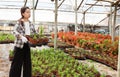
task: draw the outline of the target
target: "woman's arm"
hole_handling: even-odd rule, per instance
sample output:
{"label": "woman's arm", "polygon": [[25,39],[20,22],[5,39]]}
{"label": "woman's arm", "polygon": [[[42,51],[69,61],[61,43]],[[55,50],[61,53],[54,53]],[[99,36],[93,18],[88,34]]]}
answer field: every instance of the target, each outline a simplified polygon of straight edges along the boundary
{"label": "woman's arm", "polygon": [[[22,39],[22,42],[27,42],[28,41],[26,37],[24,35],[24,31],[23,33],[22,26],[21,28],[19,24],[16,24],[14,28],[13,34],[14,34],[17,39]],[[20,31],[19,32],[19,30],[20,30]]]}
{"label": "woman's arm", "polygon": [[17,23],[14,28],[13,31],[13,33],[16,38],[20,38],[21,34],[17,31],[19,25],[17,24],[19,23]]}

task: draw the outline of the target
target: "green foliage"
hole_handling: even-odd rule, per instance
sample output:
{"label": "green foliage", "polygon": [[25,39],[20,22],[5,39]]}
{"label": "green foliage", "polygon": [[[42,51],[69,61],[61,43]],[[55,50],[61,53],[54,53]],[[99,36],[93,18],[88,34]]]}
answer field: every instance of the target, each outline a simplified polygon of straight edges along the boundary
{"label": "green foliage", "polygon": [[43,35],[44,29],[42,26],[39,26],[39,34],[42,38]]}
{"label": "green foliage", "polygon": [[32,63],[33,65],[32,66],[34,71],[34,67],[39,66],[41,66],[37,68],[39,68],[39,74],[45,74],[45,73],[49,74],[49,75],[53,73],[52,71],[57,71],[60,76],[61,77],[92,77],[90,76],[95,77],[94,75],[96,71],[97,70],[93,67],[88,67],[88,65],[84,64],[86,65],[84,65],[80,63],[79,65],[78,61],[73,58],[72,58],[64,53],[63,51],[59,50],[54,51],[54,49],[50,48],[52,49],[44,50],[46,49],[42,50],[33,50],[31,51],[32,55],[31,54],[32,58]]}
{"label": "green foliage", "polygon": [[14,53],[14,51],[12,50],[9,51],[9,56],[12,57],[13,57]]}
{"label": "green foliage", "polygon": [[[63,51],[59,50],[54,51],[54,49],[52,48],[48,49],[38,50],[33,50],[33,49],[31,50],[32,66],[32,75],[42,75],[46,74],[52,76],[50,77],[54,76],[56,77],[53,71],[56,71],[59,76],[60,74],[60,77],[95,77],[95,75],[98,71],[96,70],[94,66],[89,66],[88,68],[88,65],[80,63],[78,63],[78,61],[71,57],[65,54]],[[14,51],[10,50],[10,54],[12,54],[12,52]],[[105,77],[103,74],[101,77]]]}
{"label": "green foliage", "polygon": [[0,42],[5,41],[14,41],[15,39],[14,35],[12,34],[10,34],[0,33]]}
{"label": "green foliage", "polygon": [[33,37],[33,39],[38,39],[37,36],[38,38],[38,34],[34,34]]}

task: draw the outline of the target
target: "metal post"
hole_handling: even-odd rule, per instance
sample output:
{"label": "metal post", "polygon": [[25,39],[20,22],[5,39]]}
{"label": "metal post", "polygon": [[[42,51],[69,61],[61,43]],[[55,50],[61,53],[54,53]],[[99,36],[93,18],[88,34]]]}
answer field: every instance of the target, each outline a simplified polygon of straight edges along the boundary
{"label": "metal post", "polygon": [[32,4],[33,3],[32,5],[33,11],[33,24],[35,24],[35,11],[34,4],[34,0],[33,0]]}
{"label": "metal post", "polygon": [[75,10],[74,8],[75,12],[75,36],[77,33],[77,0],[75,0]]}
{"label": "metal post", "polygon": [[83,32],[85,32],[85,11],[83,14]]}
{"label": "metal post", "polygon": [[57,5],[58,7],[58,0],[55,0],[55,27],[54,31],[55,29],[54,34],[54,50],[56,50],[57,46],[57,20],[58,10]]}
{"label": "metal post", "polygon": [[4,28],[3,33],[5,33],[5,29],[7,25],[7,23],[6,23],[2,26],[4,26],[3,30]]}
{"label": "metal post", "polygon": [[119,47],[118,56],[118,60],[117,73],[117,77],[120,77],[120,24],[119,26],[119,45],[118,49]]}
{"label": "metal post", "polygon": [[109,33],[111,37],[112,35],[112,4],[111,2],[110,12],[109,23],[110,23],[109,28]]}
{"label": "metal post", "polygon": [[110,35],[110,14],[107,15],[109,15],[108,18],[108,31]]}
{"label": "metal post", "polygon": [[114,16],[113,24],[112,31],[112,41],[114,41],[115,33],[116,20],[117,9],[117,5],[115,5],[115,9]]}

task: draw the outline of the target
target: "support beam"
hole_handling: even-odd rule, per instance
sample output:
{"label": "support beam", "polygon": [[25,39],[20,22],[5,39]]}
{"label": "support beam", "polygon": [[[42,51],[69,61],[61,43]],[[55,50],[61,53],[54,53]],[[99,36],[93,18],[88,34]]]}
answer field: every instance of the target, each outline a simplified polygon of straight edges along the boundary
{"label": "support beam", "polygon": [[26,6],[28,0],[25,0],[24,7]]}
{"label": "support beam", "polygon": [[96,4],[99,2],[97,0],[94,4],[94,5],[92,5],[87,9],[83,12],[83,32],[85,32],[85,15],[87,11],[91,8]]}
{"label": "support beam", "polygon": [[83,18],[82,16],[81,23],[82,24],[84,16]]}
{"label": "support beam", "polygon": [[77,0],[75,0],[75,10],[74,8],[75,12],[75,35],[77,35],[77,24],[78,26],[77,21]]}
{"label": "support beam", "polygon": [[116,2],[111,5],[113,6],[118,5],[120,1],[120,0],[117,0]]}
{"label": "support beam", "polygon": [[112,29],[113,21],[112,23],[113,18],[112,15],[114,11],[112,13],[112,5],[111,3],[110,12],[109,23],[110,23],[109,28],[110,36],[112,36]]}
{"label": "support beam", "polygon": [[39,0],[37,0],[34,8],[35,8],[36,11],[37,5]]}
{"label": "support beam", "polygon": [[[86,5],[90,5],[99,6],[103,6],[103,5],[97,4],[93,5],[95,4],[91,4],[87,3]],[[106,7],[112,7],[109,5],[104,5]]]}
{"label": "support beam", "polygon": [[[109,28],[110,36],[112,36],[113,32],[112,34],[113,24],[113,16],[112,16],[114,12],[115,14],[115,11],[112,11],[112,3],[110,8],[111,10],[110,11],[109,24]],[[116,9],[119,10],[120,8]]]}
{"label": "support beam", "polygon": [[98,3],[98,1],[96,2],[87,9],[83,12],[86,12],[91,8]]}
{"label": "support beam", "polygon": [[110,22],[111,24],[110,19],[110,14],[108,14],[108,33],[110,36]]}
{"label": "support beam", "polygon": [[115,10],[114,14],[114,18],[112,28],[112,41],[114,41],[115,33],[116,20],[117,10],[117,5],[115,5],[115,9],[113,10]]}
{"label": "support beam", "polygon": [[111,0],[95,0],[98,1],[102,1],[104,2],[115,3]]}
{"label": "support beam", "polygon": [[117,72],[117,77],[120,77],[120,24],[119,26],[119,45],[118,49],[119,47],[118,52],[118,59]]}
{"label": "support beam", "polygon": [[83,32],[85,32],[85,11],[83,14]]}
{"label": "support beam", "polygon": [[109,14],[108,16],[104,18],[95,25],[97,25],[109,17]]}
{"label": "support beam", "polygon": [[58,8],[62,5],[65,0],[64,0],[58,5],[57,9]]}
{"label": "support beam", "polygon": [[120,7],[120,3],[119,1],[118,7]]}
{"label": "support beam", "polygon": [[[88,12],[86,13],[98,14],[107,14],[109,13],[100,12],[102,13],[96,12]],[[4,7],[0,7],[0,9],[20,9],[22,7],[16,8],[11,8],[7,7],[9,8]],[[36,10],[42,10],[51,11],[55,11],[52,9],[41,9],[37,8]],[[69,12],[74,13],[74,11],[70,11],[62,10],[57,10],[60,12]],[[82,13],[84,12],[79,12],[78,10],[78,13]],[[32,9],[33,9],[33,8],[32,7]]]}
{"label": "support beam", "polygon": [[32,0],[33,5],[32,3],[33,13],[33,24],[35,24],[35,13],[34,4],[34,0]]}
{"label": "support beam", "polygon": [[55,22],[54,35],[54,50],[58,49],[57,48],[57,22],[58,10],[57,5],[58,7],[58,0],[55,0]]}
{"label": "support beam", "polygon": [[84,0],[82,0],[80,4],[77,9],[78,11],[81,6]]}

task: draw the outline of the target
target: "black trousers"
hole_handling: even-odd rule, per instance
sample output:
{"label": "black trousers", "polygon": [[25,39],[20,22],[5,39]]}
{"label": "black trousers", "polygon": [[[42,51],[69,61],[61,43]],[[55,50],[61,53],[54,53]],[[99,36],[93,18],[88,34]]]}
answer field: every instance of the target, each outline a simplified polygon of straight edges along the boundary
{"label": "black trousers", "polygon": [[10,70],[9,77],[21,77],[21,75],[22,65],[23,67],[23,76],[22,77],[32,77],[31,72],[31,57],[30,48],[28,43],[25,43],[23,48],[22,49],[17,47],[14,48],[14,56],[13,61],[12,61]]}

